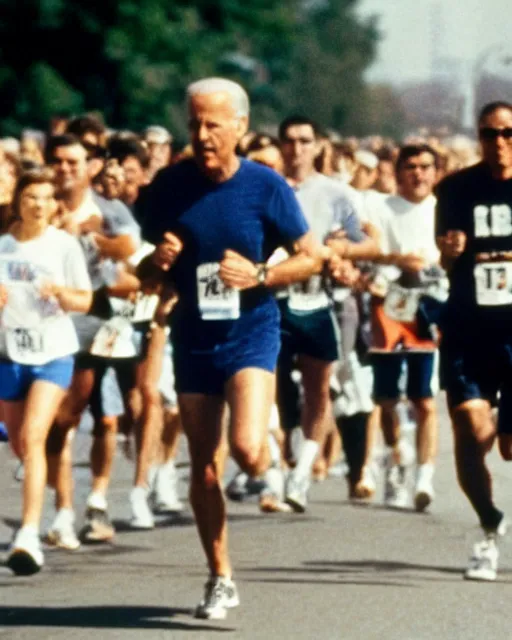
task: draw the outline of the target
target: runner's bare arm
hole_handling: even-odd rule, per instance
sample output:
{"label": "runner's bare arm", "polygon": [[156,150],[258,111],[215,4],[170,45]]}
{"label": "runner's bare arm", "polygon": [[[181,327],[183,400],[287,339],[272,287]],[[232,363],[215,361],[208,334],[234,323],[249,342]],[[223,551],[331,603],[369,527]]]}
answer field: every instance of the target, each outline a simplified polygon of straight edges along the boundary
{"label": "runner's bare arm", "polygon": [[321,271],[325,261],[331,257],[332,251],[327,247],[321,245],[310,230],[295,243],[293,249],[295,253],[288,258],[267,268],[265,265],[256,264],[232,250],[226,251],[220,269],[220,275],[225,285],[239,289],[245,289],[264,284],[268,287],[284,286],[309,279],[312,275]]}
{"label": "runner's bare arm", "polygon": [[99,234],[94,234],[94,239],[97,245],[101,256],[106,258],[110,258],[114,260],[125,260],[131,256],[137,249],[137,244],[134,238],[128,234],[123,234],[112,238]]}
{"label": "runner's bare arm", "polygon": [[327,240],[326,244],[341,258],[345,260],[373,260],[379,253],[379,248],[375,239],[368,237],[360,242],[353,242],[345,238],[332,237]]}
{"label": "runner's bare arm", "polygon": [[58,285],[51,283],[45,283],[39,288],[39,293],[43,299],[53,297],[57,299],[61,308],[67,312],[87,313],[91,307],[93,295],[91,290],[82,290]]}

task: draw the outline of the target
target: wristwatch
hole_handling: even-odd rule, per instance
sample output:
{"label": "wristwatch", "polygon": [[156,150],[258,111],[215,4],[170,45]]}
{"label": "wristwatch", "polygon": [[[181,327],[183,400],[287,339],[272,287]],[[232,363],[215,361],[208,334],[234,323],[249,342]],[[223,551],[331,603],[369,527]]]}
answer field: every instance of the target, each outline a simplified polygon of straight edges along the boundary
{"label": "wristwatch", "polygon": [[264,286],[265,284],[268,271],[268,266],[264,263],[258,265],[257,270],[256,277],[258,284],[259,285]]}

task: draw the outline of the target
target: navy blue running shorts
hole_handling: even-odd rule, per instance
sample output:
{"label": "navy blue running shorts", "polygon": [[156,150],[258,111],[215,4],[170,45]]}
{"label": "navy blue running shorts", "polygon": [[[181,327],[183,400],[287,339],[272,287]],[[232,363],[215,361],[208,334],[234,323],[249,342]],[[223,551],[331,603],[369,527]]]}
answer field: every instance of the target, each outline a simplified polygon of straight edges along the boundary
{"label": "navy blue running shorts", "polygon": [[208,395],[223,395],[225,386],[229,379],[238,372],[247,368],[256,368],[271,372],[275,371],[280,345],[280,335],[277,308],[273,313],[254,313],[250,322],[243,320],[243,332],[235,330],[231,336],[213,345],[198,345],[188,339],[182,330],[173,335],[173,360],[177,393],[194,393]]}
{"label": "navy blue running shorts", "polygon": [[302,312],[289,310],[284,300],[280,305],[282,315],[281,324],[281,336],[283,344],[283,352],[304,355],[327,363],[337,361],[340,357],[340,334],[338,322],[332,308],[325,308],[313,311]]}
{"label": "navy blue running shorts", "polygon": [[498,335],[486,335],[482,332],[478,337],[472,340],[460,339],[452,335],[444,335],[440,345],[441,365],[441,385],[447,394],[449,405],[454,407],[473,399],[483,399],[499,407],[498,432],[512,434],[512,338]]}
{"label": "navy blue running shorts", "polygon": [[[374,387],[373,394],[376,401],[383,400],[398,400],[404,391],[409,400],[416,400],[433,397],[436,390],[436,358],[434,352],[400,352],[398,353],[371,353],[370,361],[373,368],[374,378]],[[406,379],[405,385],[401,385],[401,379],[404,374],[404,366]]]}

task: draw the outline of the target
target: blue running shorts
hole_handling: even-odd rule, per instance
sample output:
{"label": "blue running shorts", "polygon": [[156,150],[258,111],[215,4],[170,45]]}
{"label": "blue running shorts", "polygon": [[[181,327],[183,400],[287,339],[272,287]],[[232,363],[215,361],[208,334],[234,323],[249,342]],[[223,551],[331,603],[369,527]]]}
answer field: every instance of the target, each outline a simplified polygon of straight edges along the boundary
{"label": "blue running shorts", "polygon": [[74,360],[73,356],[67,356],[49,362],[46,364],[37,366],[33,365],[25,365],[7,360],[0,360],[0,400],[4,401],[13,402],[24,399],[33,383],[37,381],[44,381],[52,383],[66,390],[70,385],[72,377],[74,365]]}

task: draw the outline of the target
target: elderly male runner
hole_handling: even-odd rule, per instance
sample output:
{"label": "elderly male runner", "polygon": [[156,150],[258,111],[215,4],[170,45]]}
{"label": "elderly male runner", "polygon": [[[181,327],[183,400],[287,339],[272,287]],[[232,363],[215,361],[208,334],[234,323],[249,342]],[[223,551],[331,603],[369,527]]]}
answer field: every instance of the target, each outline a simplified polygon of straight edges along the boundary
{"label": "elderly male runner", "polygon": [[[176,384],[183,427],[188,438],[192,471],[190,497],[210,571],[203,599],[197,607],[196,616],[203,618],[225,618],[227,609],[239,605],[228,554],[225,506],[216,464],[225,404],[230,407],[230,450],[241,468],[252,476],[264,475],[269,465],[266,434],[274,392],[274,371],[280,344],[278,310],[270,288],[308,278],[321,269],[325,252],[310,231],[292,191],[281,177],[267,168],[237,157],[235,148],[248,126],[249,102],[245,91],[238,84],[223,79],[211,78],[198,81],[188,88],[189,126],[194,157],[159,173],[149,190],[145,213],[145,238],[158,245],[153,259],[168,275],[180,298],[171,318]],[[276,266],[266,269],[265,262],[278,246],[288,246],[293,256]]]}

